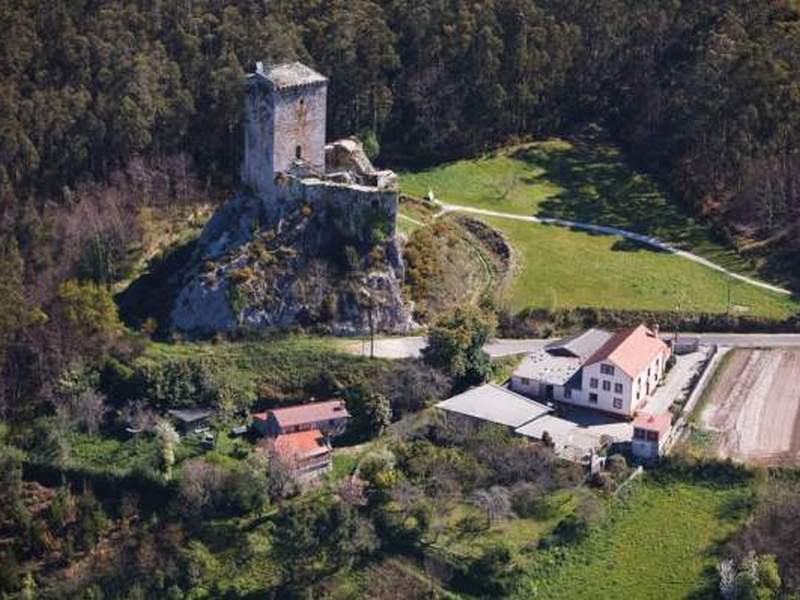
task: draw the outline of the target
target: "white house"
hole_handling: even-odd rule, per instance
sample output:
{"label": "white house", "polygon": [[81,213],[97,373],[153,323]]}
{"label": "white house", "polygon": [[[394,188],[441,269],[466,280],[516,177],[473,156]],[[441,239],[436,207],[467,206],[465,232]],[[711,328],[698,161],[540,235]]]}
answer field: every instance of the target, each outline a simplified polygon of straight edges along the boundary
{"label": "white house", "polygon": [[630,418],[642,407],[653,394],[662,378],[671,350],[651,329],[641,325],[612,333],[594,329],[551,344],[527,357],[512,376],[511,388],[519,393],[546,401],[557,401]]}

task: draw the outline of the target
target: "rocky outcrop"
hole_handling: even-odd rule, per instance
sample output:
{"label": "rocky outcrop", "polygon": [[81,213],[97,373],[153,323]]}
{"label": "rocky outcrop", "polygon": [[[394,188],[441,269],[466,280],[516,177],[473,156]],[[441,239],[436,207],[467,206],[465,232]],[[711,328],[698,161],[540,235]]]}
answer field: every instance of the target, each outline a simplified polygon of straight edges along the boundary
{"label": "rocky outcrop", "polygon": [[171,317],[173,328],[194,334],[203,334],[247,328],[302,326],[320,328],[342,335],[362,333],[369,331],[405,332],[412,326],[410,310],[402,296],[404,269],[395,229],[397,192],[350,184],[346,185],[313,178],[300,179],[286,174],[278,176],[275,196],[267,200],[243,191],[215,214],[200,237],[194,259],[181,278],[179,292],[173,306]]}

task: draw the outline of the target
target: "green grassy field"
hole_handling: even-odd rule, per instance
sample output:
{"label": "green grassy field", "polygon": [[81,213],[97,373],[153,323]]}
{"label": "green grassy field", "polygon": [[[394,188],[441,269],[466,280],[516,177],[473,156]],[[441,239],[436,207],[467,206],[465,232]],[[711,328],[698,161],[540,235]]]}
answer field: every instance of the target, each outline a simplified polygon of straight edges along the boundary
{"label": "green grassy field", "polygon": [[675,482],[663,486],[652,482],[636,483],[624,500],[615,501],[604,524],[583,542],[572,548],[531,554],[530,565],[523,565],[531,578],[519,593],[520,598],[572,599],[621,598],[656,599],[663,600],[713,597],[711,590],[715,583],[715,567],[719,560],[718,548],[746,517],[750,490],[744,485],[712,487],[698,484]]}
{"label": "green grassy field", "polygon": [[619,309],[674,310],[723,313],[728,311],[728,291],[730,286],[731,310],[739,314],[785,318],[800,310],[800,306],[793,298],[754,287],[679,257],[633,245],[618,237],[595,235],[560,228],[498,218],[484,218],[487,222],[505,233],[518,253],[520,269],[509,290],[507,298],[513,309],[535,306],[554,309],[578,306],[593,306]]}
{"label": "green grassy field", "polygon": [[[616,148],[596,136],[576,141],[550,140],[506,149],[484,157],[447,164],[422,172],[401,174],[401,189],[408,194],[423,196],[431,189],[440,201],[515,214],[557,217],[618,227],[657,237],[690,250],[736,272],[754,276],[754,266],[715,239],[707,228],[696,222],[682,206],[671,200],[654,181],[627,166]],[[614,236],[603,236],[500,218],[485,219],[505,233],[519,255],[519,272],[506,297],[512,308],[595,306],[624,309],[704,311],[784,318],[800,311],[800,302],[784,296],[756,288],[679,257],[648,250]],[[730,283],[731,303],[727,298]]]}
{"label": "green grassy field", "polygon": [[670,199],[654,180],[636,171],[625,163],[619,150],[598,134],[572,141],[556,139],[512,147],[477,159],[454,162],[421,172],[401,174],[401,188],[408,194],[421,196],[432,190],[437,198],[445,202],[516,214],[553,217],[612,226],[658,237],[692,250],[732,270],[749,274],[754,274],[754,268],[729,248],[715,241],[709,230],[695,221],[684,207]]}

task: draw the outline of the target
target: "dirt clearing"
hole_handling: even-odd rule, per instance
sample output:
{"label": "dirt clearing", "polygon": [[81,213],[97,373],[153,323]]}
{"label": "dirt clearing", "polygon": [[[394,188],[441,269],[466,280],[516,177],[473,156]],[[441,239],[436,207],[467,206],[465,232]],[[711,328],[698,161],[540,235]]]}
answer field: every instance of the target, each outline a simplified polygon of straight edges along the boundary
{"label": "dirt clearing", "polygon": [[800,350],[773,349],[769,350],[736,350],[723,369],[701,415],[702,428],[720,433],[719,457],[767,465],[800,465]]}

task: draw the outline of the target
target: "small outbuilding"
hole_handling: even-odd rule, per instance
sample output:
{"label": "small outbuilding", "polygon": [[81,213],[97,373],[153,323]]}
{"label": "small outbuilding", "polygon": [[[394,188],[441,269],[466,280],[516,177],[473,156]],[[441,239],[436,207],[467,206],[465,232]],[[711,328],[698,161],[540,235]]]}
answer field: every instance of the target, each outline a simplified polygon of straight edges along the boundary
{"label": "small outbuilding", "polygon": [[193,408],[191,409],[179,409],[169,410],[168,414],[177,421],[180,431],[185,434],[197,431],[207,425],[209,418],[215,413],[209,409]]}
{"label": "small outbuilding", "polygon": [[636,417],[633,423],[632,453],[634,457],[647,461],[657,459],[662,455],[672,427],[672,416],[670,412],[657,415],[641,414]]}

